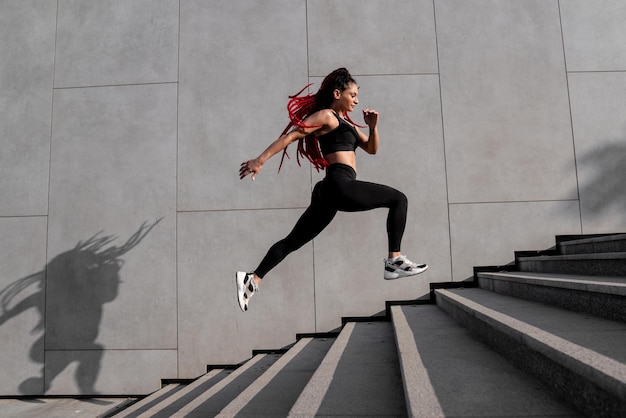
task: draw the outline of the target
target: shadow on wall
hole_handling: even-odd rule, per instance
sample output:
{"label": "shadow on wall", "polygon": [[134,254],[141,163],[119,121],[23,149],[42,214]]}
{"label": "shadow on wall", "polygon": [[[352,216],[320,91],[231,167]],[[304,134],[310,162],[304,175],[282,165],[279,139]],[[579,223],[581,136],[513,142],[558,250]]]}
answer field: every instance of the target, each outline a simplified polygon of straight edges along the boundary
{"label": "shadow on wall", "polygon": [[[120,280],[119,272],[125,262],[120,258],[138,245],[161,219],[149,224],[145,221],[134,234],[121,246],[110,245],[118,237],[95,235],[85,241],[81,241],[72,249],[57,256],[49,262],[44,270],[16,281],[0,291],[0,325],[30,308],[38,310],[39,322],[31,333],[42,333],[30,350],[30,359],[42,365],[41,375],[30,378],[21,383],[19,389],[22,394],[36,394],[48,392],[53,380],[72,362],[78,362],[75,379],[81,394],[97,394],[94,387],[99,373],[104,346],[96,342],[102,315],[103,304],[113,301],[118,295]],[[44,348],[48,350],[60,349],[83,350],[79,355],[71,355],[76,351],[67,351],[67,356],[50,364],[45,363]],[[20,301],[19,294],[31,293]]]}
{"label": "shadow on wall", "polygon": [[[588,221],[597,220],[603,220],[605,225],[611,224],[616,226],[612,228],[625,229],[626,219],[626,180],[626,139],[612,141],[608,144],[578,157],[578,168],[580,173],[591,173],[583,179],[580,177],[580,196],[583,216],[589,216]],[[613,216],[617,213],[620,219],[607,219],[606,216]]]}

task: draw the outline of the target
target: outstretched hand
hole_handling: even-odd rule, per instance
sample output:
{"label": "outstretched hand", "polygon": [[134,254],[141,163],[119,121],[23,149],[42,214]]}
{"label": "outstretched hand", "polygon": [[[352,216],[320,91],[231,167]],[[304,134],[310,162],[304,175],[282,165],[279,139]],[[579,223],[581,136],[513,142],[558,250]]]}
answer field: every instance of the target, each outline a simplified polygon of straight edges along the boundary
{"label": "outstretched hand", "polygon": [[368,126],[370,128],[375,128],[377,124],[379,115],[377,111],[373,109],[365,108],[367,109],[363,109],[363,113],[364,121]]}
{"label": "outstretched hand", "polygon": [[252,180],[255,180],[256,176],[261,170],[263,164],[258,161],[258,159],[252,159],[241,163],[240,169],[239,171],[240,179],[244,178],[248,175],[252,174]]}

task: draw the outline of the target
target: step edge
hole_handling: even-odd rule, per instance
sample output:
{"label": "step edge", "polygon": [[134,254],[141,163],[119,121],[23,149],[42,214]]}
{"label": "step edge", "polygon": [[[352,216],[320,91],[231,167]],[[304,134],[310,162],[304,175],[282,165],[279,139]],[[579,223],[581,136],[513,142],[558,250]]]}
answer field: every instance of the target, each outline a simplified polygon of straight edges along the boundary
{"label": "step edge", "polygon": [[[335,371],[348,343],[351,335],[354,330],[356,323],[350,322],[345,324],[342,330],[318,367],[292,407],[288,416],[306,416],[314,414],[318,411],[329,388]],[[314,389],[320,387],[324,387],[322,391]]]}
{"label": "step edge", "polygon": [[182,390],[180,387],[184,385],[172,383],[162,387],[117,413],[115,416],[121,418],[128,417],[135,413],[139,410],[143,408],[147,405],[165,396],[166,397],[162,399],[154,405],[149,408],[151,409],[155,406],[160,404],[165,401],[168,397],[167,395],[174,391],[174,392],[178,389]]}
{"label": "step edge", "polygon": [[[621,399],[626,400],[626,365],[592,350],[573,343],[555,335],[509,316],[486,307],[447,290],[438,290],[436,293],[467,313],[503,332],[553,361],[577,373],[608,392],[617,396]],[[586,354],[595,361],[587,361],[581,353]],[[557,348],[558,346],[565,347],[566,350]]]}
{"label": "step edge", "polygon": [[250,401],[268,385],[278,374],[282,370],[314,339],[312,338],[301,338],[298,342],[285,353],[260,376],[219,412],[216,416],[224,418],[232,417],[239,413]]}
{"label": "step edge", "polygon": [[537,275],[526,275],[522,273],[479,273],[479,278],[489,280],[495,280],[513,282],[532,286],[553,287],[564,289],[621,296],[626,296],[626,282],[620,283],[609,281],[595,280],[603,276],[591,276],[594,278],[584,279],[576,279],[575,277],[567,278],[562,275],[551,277],[549,273],[534,273]]}
{"label": "step edge", "polygon": [[403,382],[407,411],[410,416],[445,416],[443,410],[432,385],[427,371],[422,361],[414,339],[412,330],[400,305],[395,305],[390,307],[400,366]]}
{"label": "step edge", "polygon": [[177,415],[185,414],[194,410],[213,396],[258,362],[267,356],[267,354],[258,354],[250,359],[226,377],[218,382],[191,402],[186,405],[177,412]]}
{"label": "step edge", "polygon": [[558,245],[564,247],[585,244],[600,243],[616,241],[626,240],[626,233],[616,233],[618,234],[613,234],[584,238],[563,241],[558,243]]}
{"label": "step edge", "polygon": [[198,377],[181,389],[144,412],[135,418],[149,417],[153,416],[157,412],[162,411],[186,395],[191,392],[197,387],[202,385],[207,381],[213,378],[223,370],[213,369],[207,373]]}
{"label": "step edge", "polygon": [[530,256],[523,256],[518,258],[518,262],[541,261],[577,261],[600,260],[617,260],[626,259],[626,252],[607,252],[603,253],[576,254],[560,255],[552,255]]}

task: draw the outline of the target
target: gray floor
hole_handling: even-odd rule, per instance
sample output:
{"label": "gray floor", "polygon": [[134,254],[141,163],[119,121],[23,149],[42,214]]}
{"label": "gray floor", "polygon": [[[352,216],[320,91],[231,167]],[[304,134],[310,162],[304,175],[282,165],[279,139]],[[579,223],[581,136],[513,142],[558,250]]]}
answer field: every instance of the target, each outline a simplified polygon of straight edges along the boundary
{"label": "gray floor", "polygon": [[85,399],[63,398],[37,398],[35,399],[0,399],[0,418],[62,418],[75,417],[96,418],[132,400],[129,398],[95,398]]}

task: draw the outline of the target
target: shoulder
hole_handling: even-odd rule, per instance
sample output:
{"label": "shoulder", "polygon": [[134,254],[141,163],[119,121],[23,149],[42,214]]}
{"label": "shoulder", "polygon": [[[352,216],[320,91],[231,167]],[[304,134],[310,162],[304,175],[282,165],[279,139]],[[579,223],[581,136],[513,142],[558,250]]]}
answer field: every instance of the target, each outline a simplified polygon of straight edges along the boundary
{"label": "shoulder", "polygon": [[308,134],[314,132],[318,135],[323,134],[337,127],[339,123],[337,118],[332,110],[328,109],[323,109],[313,113],[304,120],[304,124],[309,128],[304,128],[304,132]]}
{"label": "shoulder", "polygon": [[320,115],[320,121],[319,125],[323,125],[316,134],[320,135],[324,135],[338,128],[340,124],[340,120],[338,115],[334,111],[330,109],[323,109],[319,111]]}
{"label": "shoulder", "polygon": [[329,124],[327,123],[338,120],[334,112],[330,109],[322,109],[312,114],[311,117],[314,117],[320,121],[327,122],[324,124]]}

